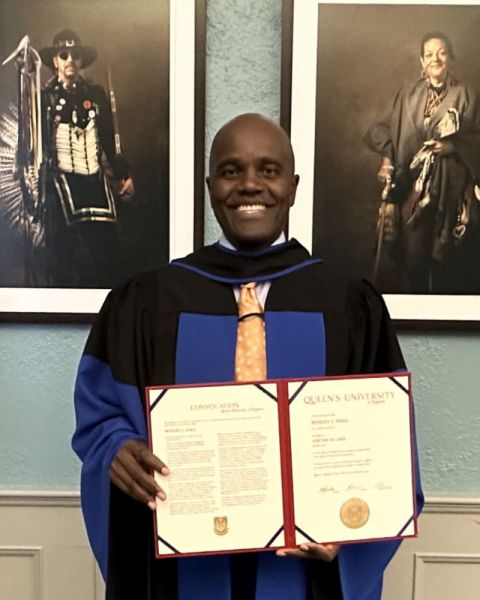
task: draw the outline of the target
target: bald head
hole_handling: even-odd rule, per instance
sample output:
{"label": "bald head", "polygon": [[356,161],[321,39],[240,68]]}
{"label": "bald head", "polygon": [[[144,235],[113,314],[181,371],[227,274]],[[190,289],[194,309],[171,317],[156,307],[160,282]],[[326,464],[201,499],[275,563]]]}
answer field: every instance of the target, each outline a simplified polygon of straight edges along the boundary
{"label": "bald head", "polygon": [[215,135],[212,142],[209,163],[209,172],[212,173],[212,165],[217,158],[218,154],[218,150],[221,145],[223,139],[239,131],[243,131],[246,135],[249,131],[260,129],[272,138],[278,141],[291,165],[292,173],[294,172],[295,164],[293,149],[290,140],[286,131],[273,120],[257,113],[244,113],[233,118],[220,128]]}
{"label": "bald head", "polygon": [[294,172],[294,160],[292,148],[286,132],[271,120],[257,114],[245,114],[234,118],[219,130],[213,141],[210,157],[209,174],[207,181],[213,211],[227,239],[238,249],[252,250],[272,244],[284,230],[287,222],[289,210],[294,203],[298,177]]}

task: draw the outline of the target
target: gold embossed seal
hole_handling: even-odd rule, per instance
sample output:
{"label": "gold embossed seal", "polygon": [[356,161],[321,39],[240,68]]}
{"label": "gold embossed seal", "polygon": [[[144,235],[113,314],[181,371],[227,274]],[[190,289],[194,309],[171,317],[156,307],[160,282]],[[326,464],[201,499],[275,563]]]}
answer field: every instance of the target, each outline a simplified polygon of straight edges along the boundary
{"label": "gold embossed seal", "polygon": [[354,529],[360,528],[365,525],[369,518],[370,512],[368,504],[364,500],[357,498],[352,498],[345,501],[340,508],[340,516],[341,520],[346,527]]}
{"label": "gold embossed seal", "polygon": [[214,517],[214,532],[218,535],[224,535],[228,533],[228,517],[224,516],[220,516],[218,517]]}

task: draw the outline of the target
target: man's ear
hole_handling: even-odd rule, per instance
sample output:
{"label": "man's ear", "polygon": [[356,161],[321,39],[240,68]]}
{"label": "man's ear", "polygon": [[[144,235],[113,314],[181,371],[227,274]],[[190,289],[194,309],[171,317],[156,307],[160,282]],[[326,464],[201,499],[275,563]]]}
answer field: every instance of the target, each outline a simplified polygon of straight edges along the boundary
{"label": "man's ear", "polygon": [[213,207],[212,200],[211,187],[212,183],[210,175],[205,178],[205,181],[207,186],[209,197],[209,201],[211,206]]}
{"label": "man's ear", "polygon": [[291,195],[290,206],[293,206],[295,202],[296,192],[300,179],[300,175],[295,174],[292,179],[292,190]]}

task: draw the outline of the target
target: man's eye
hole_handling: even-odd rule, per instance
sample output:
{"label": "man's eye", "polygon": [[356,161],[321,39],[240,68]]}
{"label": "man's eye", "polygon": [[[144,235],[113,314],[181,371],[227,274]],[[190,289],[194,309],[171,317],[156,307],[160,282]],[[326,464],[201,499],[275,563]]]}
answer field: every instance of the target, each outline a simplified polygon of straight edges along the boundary
{"label": "man's eye", "polygon": [[275,176],[277,175],[279,171],[277,167],[273,165],[265,165],[262,170],[263,174],[270,177]]}
{"label": "man's eye", "polygon": [[221,172],[221,176],[226,177],[233,177],[237,175],[238,173],[238,169],[235,167],[224,167]]}

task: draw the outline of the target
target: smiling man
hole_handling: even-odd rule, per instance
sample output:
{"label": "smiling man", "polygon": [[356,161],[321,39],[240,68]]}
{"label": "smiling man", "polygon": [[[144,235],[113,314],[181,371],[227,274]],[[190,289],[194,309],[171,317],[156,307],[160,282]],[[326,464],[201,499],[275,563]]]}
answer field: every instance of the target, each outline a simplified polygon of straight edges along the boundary
{"label": "smiling man", "polygon": [[233,120],[218,132],[213,142],[210,160],[210,175],[207,179],[213,211],[227,239],[238,249],[251,250],[271,245],[280,235],[286,226],[289,210],[294,203],[299,177],[294,174],[294,157],[290,142],[285,132],[271,122],[256,115],[244,115]]}
{"label": "smiling man", "polygon": [[237,328],[244,317],[236,304],[243,288],[255,287],[260,308],[248,318],[261,318],[267,366],[263,378],[299,377],[388,372],[405,367],[383,300],[368,283],[348,280],[311,255],[295,240],[286,241],[284,231],[300,177],[294,174],[294,157],[287,134],[275,123],[259,115],[249,114],[234,118],[218,132],[212,145],[208,183],[212,206],[224,233],[221,240],[169,265],[134,278],[110,293],[90,334],[79,369],[75,394],[77,426],[72,445],[82,460],[82,505],[92,547],[107,583],[108,600],[380,600],[383,571],[398,546],[397,542],[365,543],[342,546],[313,544],[272,552],[155,560],[152,515],[156,502],[169,501],[151,474],[153,469],[168,478],[168,466],[148,449],[143,400],[145,386],[233,381],[240,379],[236,368]]}

